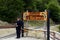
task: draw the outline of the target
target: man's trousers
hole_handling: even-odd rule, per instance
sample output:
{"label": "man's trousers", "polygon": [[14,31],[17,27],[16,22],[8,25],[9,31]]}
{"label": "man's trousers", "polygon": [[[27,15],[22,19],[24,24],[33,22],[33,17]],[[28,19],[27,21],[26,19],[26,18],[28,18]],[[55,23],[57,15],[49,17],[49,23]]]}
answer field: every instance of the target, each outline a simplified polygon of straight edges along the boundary
{"label": "man's trousers", "polygon": [[22,37],[24,37],[24,32],[23,28],[19,27],[16,27],[16,31],[17,39],[18,37],[19,39],[22,32]]}

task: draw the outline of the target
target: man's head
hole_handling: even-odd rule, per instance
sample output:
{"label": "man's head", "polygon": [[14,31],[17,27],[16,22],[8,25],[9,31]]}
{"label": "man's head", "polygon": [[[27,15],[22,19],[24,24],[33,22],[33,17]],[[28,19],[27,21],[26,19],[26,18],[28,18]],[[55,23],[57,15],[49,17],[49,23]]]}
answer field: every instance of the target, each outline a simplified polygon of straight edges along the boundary
{"label": "man's head", "polygon": [[17,21],[21,20],[18,16]]}

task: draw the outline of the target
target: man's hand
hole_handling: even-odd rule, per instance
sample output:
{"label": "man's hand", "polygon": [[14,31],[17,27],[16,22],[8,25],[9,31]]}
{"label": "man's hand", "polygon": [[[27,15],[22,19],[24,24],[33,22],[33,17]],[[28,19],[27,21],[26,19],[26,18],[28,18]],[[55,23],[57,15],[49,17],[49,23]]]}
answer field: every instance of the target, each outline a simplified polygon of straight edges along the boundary
{"label": "man's hand", "polygon": [[18,27],[17,23],[15,23],[15,27]]}

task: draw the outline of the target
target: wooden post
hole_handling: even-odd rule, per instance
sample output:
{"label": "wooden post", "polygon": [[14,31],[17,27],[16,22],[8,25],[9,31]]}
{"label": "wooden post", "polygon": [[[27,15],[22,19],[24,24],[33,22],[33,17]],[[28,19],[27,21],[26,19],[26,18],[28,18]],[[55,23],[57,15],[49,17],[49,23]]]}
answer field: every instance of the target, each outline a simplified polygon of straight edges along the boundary
{"label": "wooden post", "polygon": [[44,40],[46,40],[46,31],[44,31]]}
{"label": "wooden post", "polygon": [[37,38],[37,30],[35,30],[35,38]]}
{"label": "wooden post", "polygon": [[29,30],[27,28],[26,36],[28,36],[28,32]]}
{"label": "wooden post", "polygon": [[53,40],[55,40],[55,33],[53,31]]}

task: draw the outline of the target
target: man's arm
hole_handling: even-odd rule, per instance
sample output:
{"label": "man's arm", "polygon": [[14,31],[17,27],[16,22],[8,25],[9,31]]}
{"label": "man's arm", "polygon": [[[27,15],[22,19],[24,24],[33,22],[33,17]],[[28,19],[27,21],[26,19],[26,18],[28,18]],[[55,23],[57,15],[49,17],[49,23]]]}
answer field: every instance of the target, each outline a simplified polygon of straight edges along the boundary
{"label": "man's arm", "polygon": [[24,30],[24,22],[22,20],[22,30]]}
{"label": "man's arm", "polygon": [[18,27],[17,23],[15,23],[15,27]]}

